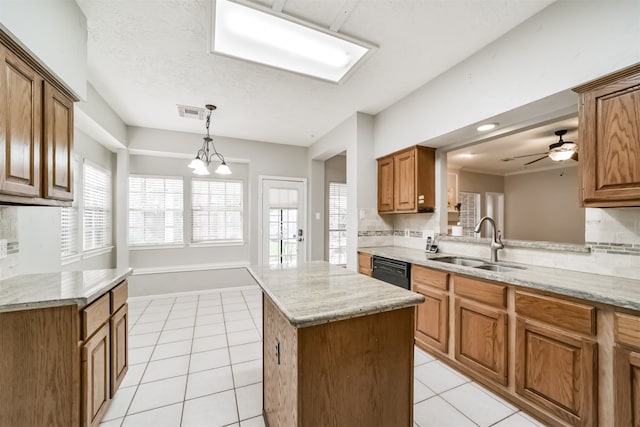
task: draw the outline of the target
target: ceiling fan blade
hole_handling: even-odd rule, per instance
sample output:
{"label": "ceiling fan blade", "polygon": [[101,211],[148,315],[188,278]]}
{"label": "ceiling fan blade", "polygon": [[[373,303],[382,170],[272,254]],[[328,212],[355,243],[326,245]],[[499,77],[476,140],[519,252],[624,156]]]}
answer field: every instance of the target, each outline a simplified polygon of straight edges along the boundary
{"label": "ceiling fan blade", "polygon": [[511,157],[509,158],[513,159],[517,159],[521,158],[534,156],[547,155],[548,153],[549,152],[544,152],[542,153],[536,153],[524,155],[517,156]]}
{"label": "ceiling fan blade", "polygon": [[548,157],[546,155],[530,162],[524,164],[524,166],[526,166],[534,163],[544,159]]}

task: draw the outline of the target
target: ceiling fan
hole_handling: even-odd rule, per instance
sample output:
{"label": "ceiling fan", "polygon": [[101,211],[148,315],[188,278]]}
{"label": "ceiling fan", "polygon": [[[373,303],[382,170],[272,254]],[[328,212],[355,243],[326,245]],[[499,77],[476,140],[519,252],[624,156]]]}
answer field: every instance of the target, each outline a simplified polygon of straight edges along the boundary
{"label": "ceiling fan", "polygon": [[560,130],[555,131],[555,135],[559,137],[559,141],[550,145],[548,151],[544,153],[536,153],[525,155],[511,157],[500,159],[503,161],[511,161],[519,158],[523,158],[537,155],[542,157],[526,163],[523,165],[526,166],[535,163],[548,157],[555,161],[562,161],[572,159],[578,161],[577,145],[574,142],[562,140],[562,136],[566,134],[568,130]]}

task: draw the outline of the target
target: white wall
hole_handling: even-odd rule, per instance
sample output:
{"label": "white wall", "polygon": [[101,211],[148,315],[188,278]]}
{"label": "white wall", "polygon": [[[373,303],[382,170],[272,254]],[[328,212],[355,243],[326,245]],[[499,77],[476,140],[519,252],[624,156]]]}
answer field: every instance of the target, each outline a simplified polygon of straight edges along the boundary
{"label": "white wall", "polygon": [[[217,150],[224,155],[228,161],[239,160],[248,164],[248,185],[245,190],[248,195],[248,203],[245,210],[247,214],[246,220],[249,228],[247,241],[249,250],[248,254],[242,254],[242,258],[235,261],[258,263],[259,237],[260,226],[256,223],[258,219],[259,199],[258,177],[263,175],[308,178],[307,157],[307,148],[303,147],[268,143],[231,138],[214,136],[214,140]],[[148,150],[161,153],[184,157],[181,161],[184,165],[184,169],[188,172],[188,159],[193,157],[202,144],[202,135],[198,134],[134,127],[129,127],[128,132],[128,146],[131,153],[149,155]],[[137,255],[131,252],[130,257],[134,268]],[[215,263],[215,258],[208,262]],[[193,264],[202,263],[195,260]],[[150,264],[153,259],[148,258]]]}
{"label": "white wall", "polygon": [[87,23],[84,15],[74,0],[0,0],[0,27],[11,35],[13,39],[19,43],[29,51],[47,68],[72,90],[81,99],[86,99],[87,67]]}
{"label": "white wall", "polygon": [[[424,142],[437,137],[555,94],[608,73],[640,61],[640,4],[637,0],[589,1],[558,0],[496,41],[377,115],[375,121],[375,158],[379,157],[409,146]],[[512,116],[514,123],[525,118]]]}
{"label": "white wall", "polygon": [[86,100],[75,104],[74,107],[74,121],[75,127],[81,130],[103,145],[107,147],[113,151],[125,148],[127,143],[127,128],[125,124],[116,112],[111,108],[97,91],[88,82]]}

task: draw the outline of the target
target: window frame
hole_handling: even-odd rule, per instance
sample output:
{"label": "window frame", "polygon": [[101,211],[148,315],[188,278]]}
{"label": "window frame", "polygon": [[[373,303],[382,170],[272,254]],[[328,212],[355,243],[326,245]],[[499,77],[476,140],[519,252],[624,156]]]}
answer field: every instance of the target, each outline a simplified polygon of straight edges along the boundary
{"label": "window frame", "polygon": [[[127,200],[128,204],[127,209],[127,245],[130,251],[131,250],[165,249],[185,247],[185,177],[180,175],[157,175],[151,174],[129,173],[127,176]],[[165,179],[163,180],[171,179],[180,180],[182,183],[182,208],[180,212],[182,217],[182,238],[181,242],[174,242],[152,243],[130,244],[130,233],[131,225],[129,219],[129,215],[132,210],[130,200],[131,194],[129,180],[132,176],[144,178]]]}
{"label": "window frame", "polygon": [[[113,233],[114,229],[113,224],[113,200],[114,196],[113,175],[112,171],[96,163],[84,158],[82,162],[82,197],[79,204],[81,235],[82,259],[84,259],[92,256],[110,252],[113,248]],[[88,249],[85,246],[86,229],[85,224],[87,206],[85,194],[87,189],[85,177],[85,168],[87,166],[106,173],[109,187],[109,206],[107,218],[108,232],[104,234],[107,239],[105,245]]]}
{"label": "window frame", "polygon": [[[245,181],[241,179],[200,178],[191,177],[190,182],[190,191],[189,195],[190,199],[190,203],[189,207],[190,213],[190,232],[189,247],[224,246],[238,246],[246,244],[245,235],[245,223],[246,219],[245,210]],[[197,212],[194,209],[194,187],[193,183],[199,181],[208,182],[237,183],[241,185],[240,203],[241,203],[240,209],[241,221],[240,227],[241,237],[240,239],[224,239],[204,240],[194,241],[194,212]]]}
{"label": "window frame", "polygon": [[[329,262],[331,263],[331,255],[332,249],[337,249],[344,248],[345,252],[344,257],[344,263],[338,263],[334,265],[346,265],[347,259],[346,253],[347,247],[347,228],[346,219],[344,225],[344,229],[340,228],[331,228],[331,216],[332,190],[331,192],[332,185],[340,186],[341,192],[344,188],[345,193],[348,187],[346,183],[336,182],[330,181],[328,187],[328,204],[327,214],[328,218],[327,231],[327,252],[328,250],[327,257]],[[336,248],[331,248],[331,233],[336,233],[345,232],[344,245],[340,245]],[[347,204],[348,202],[348,195],[346,194],[344,195]],[[344,215],[347,215],[347,211],[345,209]]]}

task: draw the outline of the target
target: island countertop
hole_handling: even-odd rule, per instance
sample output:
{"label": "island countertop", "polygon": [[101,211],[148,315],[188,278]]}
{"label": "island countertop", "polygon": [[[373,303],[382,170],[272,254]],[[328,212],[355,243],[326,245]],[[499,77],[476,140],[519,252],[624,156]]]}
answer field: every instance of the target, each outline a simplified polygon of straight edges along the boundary
{"label": "island countertop", "polygon": [[76,304],[80,309],[88,305],[127,277],[132,274],[133,269],[127,268],[125,269],[105,269],[20,275],[14,276],[0,281],[0,312],[4,312]]}
{"label": "island countertop", "polygon": [[293,326],[299,328],[413,306],[421,303],[425,300],[421,295],[381,281],[330,264],[324,261],[313,261],[293,266],[271,266],[267,265],[251,266],[249,271],[265,293]]}

